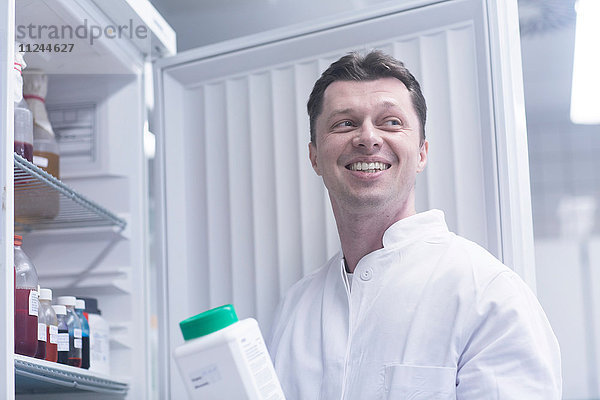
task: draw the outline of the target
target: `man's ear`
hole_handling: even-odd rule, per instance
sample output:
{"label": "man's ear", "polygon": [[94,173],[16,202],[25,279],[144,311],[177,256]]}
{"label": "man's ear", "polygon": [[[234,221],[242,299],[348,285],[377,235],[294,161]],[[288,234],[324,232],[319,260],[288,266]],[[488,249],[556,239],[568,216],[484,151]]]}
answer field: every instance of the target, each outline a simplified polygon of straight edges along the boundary
{"label": "man's ear", "polygon": [[321,172],[319,166],[318,167],[317,152],[316,145],[315,145],[311,142],[310,141],[308,145],[309,151],[309,158],[314,171],[315,171],[317,175],[321,176]]}
{"label": "man's ear", "polygon": [[419,173],[423,171],[426,165],[428,157],[428,141],[425,140],[421,147],[419,151],[419,159],[417,167],[417,173]]}

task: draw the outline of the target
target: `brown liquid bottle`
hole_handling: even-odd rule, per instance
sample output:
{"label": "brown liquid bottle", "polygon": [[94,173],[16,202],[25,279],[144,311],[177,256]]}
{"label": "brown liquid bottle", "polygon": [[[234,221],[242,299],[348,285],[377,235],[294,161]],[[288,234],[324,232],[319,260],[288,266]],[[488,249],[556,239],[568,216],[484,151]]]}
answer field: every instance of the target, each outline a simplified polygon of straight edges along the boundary
{"label": "brown liquid bottle", "polygon": [[21,248],[22,240],[22,236],[14,235],[14,284],[15,291],[14,308],[14,333],[15,353],[28,356],[35,356],[38,344],[38,313],[39,305],[37,289],[38,285],[38,277],[34,265]]}
{"label": "brown liquid bottle", "polygon": [[[29,70],[23,76],[23,96],[33,114],[33,163],[56,178],[60,180],[59,167],[59,149],[55,135],[49,120],[45,104],[48,84],[48,79],[47,75],[38,70]],[[18,222],[26,222],[30,219],[53,219],[59,214],[59,193],[37,188],[31,190],[27,197],[35,201],[28,202],[19,213],[18,217],[23,217],[23,219],[17,218]]]}

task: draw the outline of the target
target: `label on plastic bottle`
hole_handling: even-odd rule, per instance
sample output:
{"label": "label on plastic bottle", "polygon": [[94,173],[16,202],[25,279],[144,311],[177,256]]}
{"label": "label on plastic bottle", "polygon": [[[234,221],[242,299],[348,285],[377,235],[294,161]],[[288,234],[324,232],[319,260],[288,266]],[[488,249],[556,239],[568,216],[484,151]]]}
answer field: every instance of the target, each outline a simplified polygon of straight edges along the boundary
{"label": "label on plastic bottle", "polygon": [[78,348],[81,349],[82,347],[82,339],[79,339],[75,338],[74,341],[74,348]]}
{"label": "label on plastic bottle", "polygon": [[243,352],[244,357],[248,365],[253,376],[253,379],[260,393],[262,398],[276,400],[285,400],[282,390],[278,381],[265,344],[259,329],[249,331],[243,336],[238,339],[238,343]]}
{"label": "label on plastic bottle", "polygon": [[49,160],[48,159],[48,158],[37,155],[34,155],[33,158],[33,163],[38,166],[41,167],[45,168],[48,167]]}
{"label": "label on plastic bottle", "polygon": [[67,333],[60,333],[56,335],[58,336],[57,344],[57,350],[60,351],[69,351],[69,334]]}
{"label": "label on plastic bottle", "polygon": [[38,292],[34,290],[31,290],[29,294],[29,315],[36,316],[38,316],[39,301],[38,296]]}
{"label": "label on plastic bottle", "polygon": [[50,343],[53,344],[57,344],[58,340],[58,327],[54,325],[50,325],[49,329],[50,335]]}
{"label": "label on plastic bottle", "polygon": [[44,323],[38,323],[38,341],[42,341],[45,342],[47,341],[46,328],[46,324]]}
{"label": "label on plastic bottle", "polygon": [[80,329],[74,329],[74,338],[82,338],[82,330]]}

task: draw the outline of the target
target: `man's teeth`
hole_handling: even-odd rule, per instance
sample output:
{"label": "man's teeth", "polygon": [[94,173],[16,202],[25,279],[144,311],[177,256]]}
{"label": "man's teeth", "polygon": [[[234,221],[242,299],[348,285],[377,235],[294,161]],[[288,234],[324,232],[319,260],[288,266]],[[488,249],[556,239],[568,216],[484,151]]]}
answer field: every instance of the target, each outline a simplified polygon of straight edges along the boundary
{"label": "man's teeth", "polygon": [[373,162],[369,163],[365,162],[357,162],[349,165],[349,169],[353,171],[357,171],[374,172],[388,169],[391,165],[379,162]]}

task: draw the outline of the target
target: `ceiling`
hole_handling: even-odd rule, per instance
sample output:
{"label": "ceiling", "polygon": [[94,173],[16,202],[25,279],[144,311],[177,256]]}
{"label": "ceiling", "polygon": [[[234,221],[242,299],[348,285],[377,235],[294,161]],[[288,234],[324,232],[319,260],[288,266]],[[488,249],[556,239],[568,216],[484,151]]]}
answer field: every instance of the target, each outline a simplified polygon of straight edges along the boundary
{"label": "ceiling", "polygon": [[[178,47],[180,51],[309,20],[350,10],[359,10],[390,1],[384,0],[308,0],[300,2],[295,0],[152,0],[153,4],[177,32]],[[519,0],[524,86],[528,122],[551,119],[568,121],[575,28],[574,0]]]}

